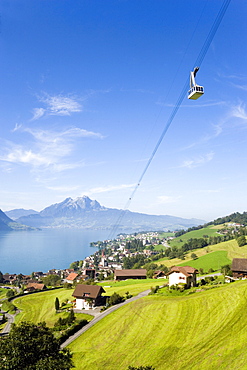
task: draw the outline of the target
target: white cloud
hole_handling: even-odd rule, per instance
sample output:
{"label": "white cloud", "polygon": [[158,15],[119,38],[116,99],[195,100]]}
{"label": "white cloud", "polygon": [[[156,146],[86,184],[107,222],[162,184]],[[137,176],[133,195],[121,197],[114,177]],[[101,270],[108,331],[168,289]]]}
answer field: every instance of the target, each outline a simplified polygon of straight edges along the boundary
{"label": "white cloud", "polygon": [[46,110],[43,108],[34,108],[33,111],[33,116],[31,120],[36,120],[40,118],[45,114]]}
{"label": "white cloud", "polygon": [[247,85],[232,84],[233,86],[237,88],[242,90],[247,91]]}
{"label": "white cloud", "polygon": [[79,186],[56,186],[58,187],[54,186],[48,186],[47,189],[52,190],[58,192],[62,192],[62,193],[66,192],[67,194],[67,192],[72,193],[70,192],[75,191],[79,189]]}
{"label": "white cloud", "polygon": [[41,99],[41,101],[47,104],[47,110],[50,115],[70,115],[71,113],[80,112],[82,109],[81,105],[74,99],[76,98],[63,96],[62,95],[54,96],[47,95],[47,96]]}
{"label": "white cloud", "polygon": [[17,122],[13,130],[10,131],[13,132],[20,130],[18,129],[21,129],[22,125],[21,124],[17,124]]}
{"label": "white cloud", "polygon": [[210,194],[214,193],[218,193],[221,191],[218,189],[207,189],[203,190],[200,190],[197,192],[202,193],[206,193]]}
{"label": "white cloud", "polygon": [[91,188],[89,191],[84,194],[88,195],[95,194],[107,192],[117,191],[125,189],[133,189],[135,186],[135,184],[122,184],[120,185],[111,185],[103,187],[101,187]]}
{"label": "white cloud", "polygon": [[[22,132],[29,133],[31,138],[27,144],[17,144],[13,142],[5,142],[0,149],[0,161],[11,163],[29,165],[34,169],[44,170],[45,169],[49,169],[55,172],[59,172],[84,166],[84,162],[82,160],[78,161],[67,162],[67,159],[71,154],[76,144],[78,138],[88,137],[93,138],[103,138],[101,134],[74,127],[59,132],[57,131],[26,128],[22,128]],[[22,127],[18,127],[19,132]]]}
{"label": "white cloud", "polygon": [[242,119],[246,121],[247,119],[247,113],[245,107],[246,106],[242,103],[241,103],[237,105],[232,108],[231,112],[231,116],[234,117]]}
{"label": "white cloud", "polygon": [[159,203],[165,204],[170,203],[175,203],[182,197],[177,197],[167,196],[163,195],[165,196],[158,196],[158,199]]}
{"label": "white cloud", "polygon": [[214,154],[215,153],[211,152],[203,156],[200,156],[197,158],[184,161],[184,163],[180,166],[183,167],[192,169],[193,168],[198,167],[205,164],[206,163],[212,160],[214,156]]}
{"label": "white cloud", "polygon": [[77,113],[82,111],[82,105],[78,101],[77,97],[70,95],[66,96],[61,94],[57,95],[50,95],[44,92],[43,96],[38,97],[39,102],[43,103],[46,107],[33,108],[33,116],[31,120],[36,120],[40,118],[46,114],[47,115],[65,116],[69,116],[73,113]]}

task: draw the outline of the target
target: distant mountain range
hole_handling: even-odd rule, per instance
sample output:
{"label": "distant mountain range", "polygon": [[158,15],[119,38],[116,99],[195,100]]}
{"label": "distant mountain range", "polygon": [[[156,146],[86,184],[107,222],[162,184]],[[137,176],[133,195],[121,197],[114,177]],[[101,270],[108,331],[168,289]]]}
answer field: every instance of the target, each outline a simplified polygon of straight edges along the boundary
{"label": "distant mountain range", "polygon": [[96,200],[92,200],[86,196],[75,198],[66,198],[63,202],[54,204],[39,212],[32,210],[17,209],[5,212],[7,217],[14,219],[17,223],[37,228],[70,228],[93,229],[111,229],[117,224],[117,229],[126,230],[142,231],[159,230],[174,230],[196,226],[206,222],[198,219],[187,219],[166,215],[151,215],[103,207]]}
{"label": "distant mountain range", "polygon": [[10,218],[1,210],[0,211],[0,231],[4,231],[19,230],[32,230],[33,228],[29,226],[20,224],[20,223],[14,221]]}

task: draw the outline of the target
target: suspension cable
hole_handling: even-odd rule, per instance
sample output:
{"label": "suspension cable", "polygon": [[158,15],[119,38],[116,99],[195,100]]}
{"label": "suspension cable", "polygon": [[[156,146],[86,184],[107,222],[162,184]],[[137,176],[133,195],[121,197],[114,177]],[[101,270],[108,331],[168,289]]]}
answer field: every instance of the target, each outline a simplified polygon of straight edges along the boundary
{"label": "suspension cable", "polygon": [[[112,239],[129,207],[131,202],[145,175],[153,159],[167,132],[179,109],[186,94],[189,83],[189,77],[188,77],[174,107],[162,133],[156,144],[152,153],[144,169],[127,202],[124,208],[121,212],[110,234],[109,239]],[[229,5],[231,0],[225,0],[211,28],[201,49],[195,62],[194,67],[199,66],[200,67],[204,59],[209,48],[216,33],[224,16]]]}

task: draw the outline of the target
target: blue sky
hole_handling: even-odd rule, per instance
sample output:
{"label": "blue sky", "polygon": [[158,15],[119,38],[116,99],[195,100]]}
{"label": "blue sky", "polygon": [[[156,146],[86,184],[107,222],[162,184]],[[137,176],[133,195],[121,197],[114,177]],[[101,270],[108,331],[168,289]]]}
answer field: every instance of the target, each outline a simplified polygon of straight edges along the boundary
{"label": "blue sky", "polygon": [[[68,197],[74,198],[86,195],[107,207],[124,208],[162,132],[223,2],[182,0],[167,1],[161,0],[75,0],[71,1],[57,0],[3,0],[0,5],[1,19],[0,49],[0,208],[5,211],[17,208],[41,210]],[[205,95],[194,102],[185,98],[138,189],[130,204],[129,210],[151,214],[163,214],[208,220],[238,211],[243,212],[247,209],[246,192],[247,76],[246,67],[247,3],[241,0],[234,0],[230,4],[197,75],[197,83],[205,88]]]}

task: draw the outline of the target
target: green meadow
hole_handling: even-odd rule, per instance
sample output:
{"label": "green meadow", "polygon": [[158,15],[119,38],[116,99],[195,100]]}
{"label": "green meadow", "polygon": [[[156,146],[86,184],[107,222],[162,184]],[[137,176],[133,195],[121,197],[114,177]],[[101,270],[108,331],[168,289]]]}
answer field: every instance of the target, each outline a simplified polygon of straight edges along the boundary
{"label": "green meadow", "polygon": [[115,292],[123,296],[124,296],[126,292],[128,292],[133,296],[135,296],[144,291],[150,289],[151,286],[154,286],[160,284],[160,282],[164,281],[164,279],[158,279],[160,280],[152,279],[145,279],[141,280],[137,279],[127,279],[129,280],[119,281],[105,281],[97,284],[100,285],[104,288],[105,292],[103,295],[111,295]]}
{"label": "green meadow", "polygon": [[186,266],[188,265],[197,269],[201,268],[205,271],[207,271],[211,268],[216,271],[220,270],[221,266],[228,265],[226,264],[231,264],[231,260],[227,257],[227,251],[216,251],[204,255],[199,258],[195,260],[191,260],[188,262],[181,263],[178,265],[182,266]]}
{"label": "green meadow", "polygon": [[152,365],[157,370],[180,370],[184,369],[197,370],[216,370],[220,369],[239,370],[247,370],[247,353],[246,349],[247,331],[246,299],[247,295],[247,282],[242,281],[181,297],[167,297],[156,295],[145,297],[120,308],[99,322],[67,347],[72,351],[76,370],[82,370],[86,369],[97,370],[101,369],[108,370],[127,370],[128,366]]}
{"label": "green meadow", "polygon": [[217,236],[218,235],[217,232],[218,230],[223,228],[223,225],[218,225],[216,226],[212,225],[198,230],[195,230],[188,232],[185,234],[173,239],[169,243],[170,246],[181,246],[190,239],[193,238],[202,238],[207,235],[207,237],[213,236]]}
{"label": "green meadow", "polygon": [[[68,299],[69,301],[73,299],[72,294],[74,289],[59,289],[42,292],[31,294],[24,296],[16,298],[13,303],[21,312],[17,315],[15,319],[15,323],[19,323],[21,321],[30,321],[36,324],[40,322],[45,321],[49,327],[52,327],[59,317],[64,317],[68,316],[68,312],[56,313],[55,306],[55,301],[56,297],[60,300],[60,305]],[[91,320],[93,318],[91,315],[83,314],[76,314],[76,318],[83,319]]]}
{"label": "green meadow", "polygon": [[[176,258],[168,260],[167,258],[162,259],[155,262],[158,264],[163,264],[169,267],[176,265],[192,265],[194,262],[191,257],[191,253],[195,253],[198,258],[197,263],[200,263],[202,257],[205,257],[206,262],[208,257],[209,259],[212,258],[212,262],[216,267],[218,269],[217,265],[222,266],[231,262],[233,258],[247,258],[247,245],[243,246],[244,247],[239,247],[235,239],[232,240],[213,245],[210,245],[204,248],[192,250],[188,252],[185,256],[185,260],[183,261],[180,259]],[[212,255],[212,257],[209,257],[209,255],[219,251],[226,251],[226,259],[223,253],[221,254]],[[203,265],[201,267],[207,269]],[[213,268],[213,266],[209,266]]]}
{"label": "green meadow", "polygon": [[0,299],[2,299],[6,297],[6,294],[8,290],[3,288],[0,288]]}

